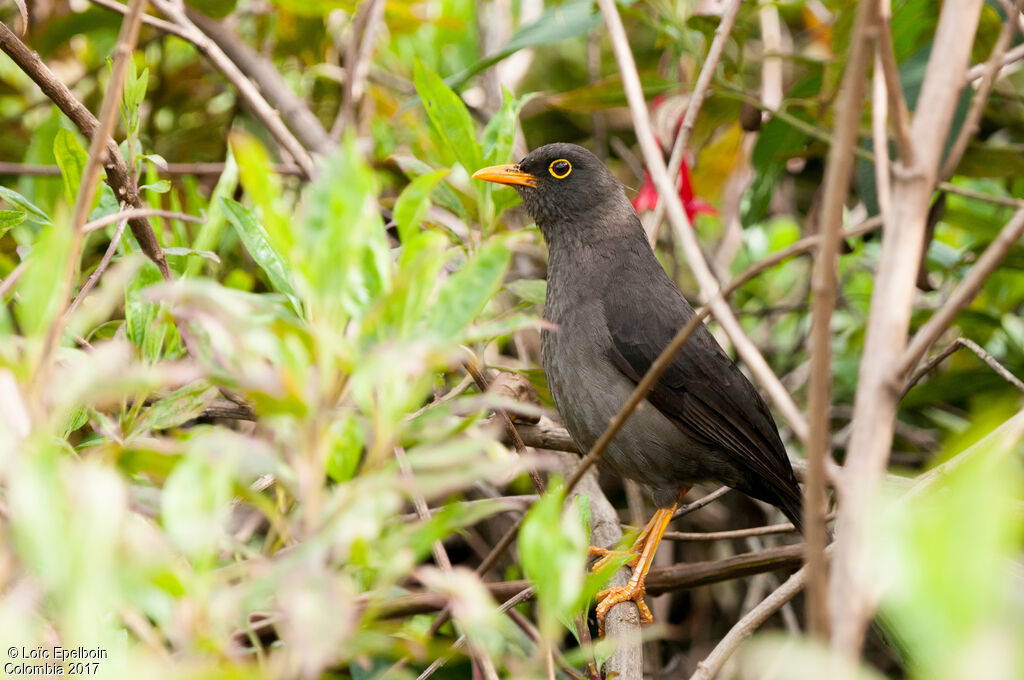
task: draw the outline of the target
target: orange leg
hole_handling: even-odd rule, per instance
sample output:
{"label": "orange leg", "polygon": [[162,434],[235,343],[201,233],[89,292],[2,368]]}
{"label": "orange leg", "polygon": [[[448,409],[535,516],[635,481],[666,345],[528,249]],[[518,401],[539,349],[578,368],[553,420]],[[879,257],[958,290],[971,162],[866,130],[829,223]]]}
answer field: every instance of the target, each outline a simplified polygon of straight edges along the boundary
{"label": "orange leg", "polygon": [[[654,515],[629,552],[633,552],[642,543],[639,555],[633,567],[633,574],[625,587],[613,587],[600,592],[597,596],[598,601],[596,612],[600,635],[604,636],[604,623],[607,613],[613,606],[622,602],[631,601],[635,602],[639,611],[642,623],[653,623],[653,617],[643,598],[646,592],[645,581],[659,543],[678,506],[678,500],[672,507],[659,509]],[[684,488],[680,490],[679,499],[690,489]]]}
{"label": "orange leg", "polygon": [[654,526],[656,514],[638,535],[631,547],[624,551],[604,548],[600,548],[593,546],[589,546],[589,554],[603,556],[592,566],[591,572],[595,573],[599,571],[610,561],[626,554],[632,554],[633,556],[626,564],[630,566],[635,565],[641,554],[644,546]]}

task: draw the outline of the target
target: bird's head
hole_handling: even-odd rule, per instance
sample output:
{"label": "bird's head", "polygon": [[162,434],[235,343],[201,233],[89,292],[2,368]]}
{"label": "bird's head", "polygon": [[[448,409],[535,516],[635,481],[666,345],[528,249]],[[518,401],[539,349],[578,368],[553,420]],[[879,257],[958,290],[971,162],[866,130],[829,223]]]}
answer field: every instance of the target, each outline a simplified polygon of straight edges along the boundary
{"label": "bird's head", "polygon": [[595,228],[606,220],[595,220],[596,216],[611,216],[622,211],[625,220],[635,215],[625,195],[621,184],[594,154],[582,147],[567,143],[554,143],[537,148],[516,164],[494,166],[481,169],[473,174],[473,178],[512,186],[520,195],[526,210],[549,239],[555,232],[576,226]]}

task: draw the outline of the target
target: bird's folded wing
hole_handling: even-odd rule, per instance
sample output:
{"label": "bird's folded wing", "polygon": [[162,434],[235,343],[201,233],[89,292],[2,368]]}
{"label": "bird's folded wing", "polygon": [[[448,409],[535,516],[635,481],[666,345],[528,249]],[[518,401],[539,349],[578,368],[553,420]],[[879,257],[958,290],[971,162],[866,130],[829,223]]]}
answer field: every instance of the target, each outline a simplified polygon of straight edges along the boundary
{"label": "bird's folded wing", "polygon": [[[796,487],[791,467],[767,406],[756,390],[721,349],[707,330],[702,325],[690,338],[648,395],[648,400],[688,436],[729,454],[737,464],[764,480],[776,494],[787,495]],[[611,339],[610,359],[623,374],[638,383],[664,348],[693,313],[681,298],[662,296],[644,305],[631,304],[613,290],[604,299],[606,322]]]}

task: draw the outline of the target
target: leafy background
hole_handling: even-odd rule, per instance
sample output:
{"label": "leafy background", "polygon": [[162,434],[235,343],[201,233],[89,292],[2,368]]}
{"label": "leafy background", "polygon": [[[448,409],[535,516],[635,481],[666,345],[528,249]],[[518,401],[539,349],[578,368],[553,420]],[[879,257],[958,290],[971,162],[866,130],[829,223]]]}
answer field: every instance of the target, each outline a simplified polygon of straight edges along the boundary
{"label": "leafy background", "polygon": [[[580,646],[573,623],[598,585],[585,577],[587,510],[571,503],[564,516],[558,483],[527,513],[517,548],[485,580],[531,578],[538,597],[503,615],[473,567],[534,496],[527,466],[566,471],[547,455],[516,456],[490,418],[501,398],[483,396],[464,370],[466,361],[525,376],[538,388],[544,417],[554,417],[538,367],[544,268],[543,242],[509,190],[468,179],[471,172],[554,140],[582,143],[601,155],[633,196],[645,182],[635,136],[600,15],[590,1],[552,2],[388,1],[372,41],[365,90],[356,102],[345,91],[348,46],[364,37],[369,3],[202,0],[189,8],[214,18],[271,64],[327,130],[337,126],[336,149],[318,149],[319,177],[302,181],[258,119],[190,41],[144,26],[129,71],[116,138],[148,205],[199,218],[152,220],[176,281],[165,282],[131,235],[114,224],[89,232],[80,257],[70,252],[67,231],[89,144],[9,59],[0,56],[0,291],[0,648],[85,645],[110,651],[98,670],[110,677],[416,677],[436,659],[452,657],[433,677],[470,677],[486,657],[503,677],[548,677],[546,650],[561,649],[559,675],[584,674],[587,660],[607,657],[608,644]],[[774,3],[785,39],[782,102],[765,104],[764,4],[744,3],[693,135],[688,165],[695,230],[722,279],[814,232],[837,91],[851,31],[854,3],[810,0]],[[1024,604],[1007,563],[1021,564],[1021,453],[1004,443],[986,449],[941,486],[879,513],[884,609],[899,652],[869,640],[863,673],[916,678],[1017,677],[1024,664]],[[891,459],[895,473],[912,475],[962,450],[1020,408],[1021,394],[972,354],[961,350],[910,391],[903,400]],[[660,137],[669,144],[719,19],[715,3],[649,1],[619,4]],[[800,405],[806,401],[810,261],[794,257],[742,285],[731,301],[747,330]],[[660,625],[647,657],[653,678],[687,675],[736,620],[765,594],[777,576],[761,575],[665,594],[655,603]],[[89,109],[99,110],[122,17],[96,3],[32,3],[25,40]],[[1024,199],[1024,70],[999,78],[977,134],[951,180],[953,185],[1001,199]],[[1014,212],[1010,206],[948,193],[929,245],[913,323],[940,304]],[[877,235],[847,241],[834,326],[834,455],[841,463],[880,244]],[[1024,250],[1019,243],[954,325],[1015,375],[1024,374]],[[939,8],[931,0],[893,2],[892,33],[902,84],[911,108],[922,80]],[[821,649],[765,635],[727,674],[754,678],[783,652],[789,678],[821,668]],[[732,495],[676,523],[686,532],[765,524],[765,509]],[[673,563],[718,559],[788,540],[769,537],[665,544],[661,552]],[[47,347],[47,335],[67,306],[57,277],[71,266],[78,287],[97,269],[112,239],[116,250],[97,287],[69,312],[58,348]],[[873,164],[860,158],[847,221],[851,225],[878,211]],[[436,610],[395,615],[396,600],[423,591],[442,595],[455,619],[433,632]],[[988,56],[1006,12],[998,2],[984,8],[972,61]],[[656,253],[686,294],[697,290],[667,228]],[[635,526],[650,503],[607,478],[603,490]],[[103,185],[89,219],[117,213],[116,195]],[[795,606],[766,626],[783,630],[802,617]],[[414,508],[423,499],[438,512],[419,518]],[[792,456],[802,448],[780,419]],[[465,633],[470,653],[447,651]],[[870,149],[866,104],[862,149]]]}

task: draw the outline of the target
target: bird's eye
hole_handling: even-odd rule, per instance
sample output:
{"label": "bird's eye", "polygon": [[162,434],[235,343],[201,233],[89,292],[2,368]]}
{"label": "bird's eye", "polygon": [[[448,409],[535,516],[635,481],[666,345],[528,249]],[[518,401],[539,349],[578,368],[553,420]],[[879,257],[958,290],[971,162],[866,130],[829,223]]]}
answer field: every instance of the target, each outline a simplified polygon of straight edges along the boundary
{"label": "bird's eye", "polygon": [[559,159],[552,162],[549,167],[549,171],[552,176],[558,179],[563,179],[571,173],[572,169],[571,163],[564,159]]}

